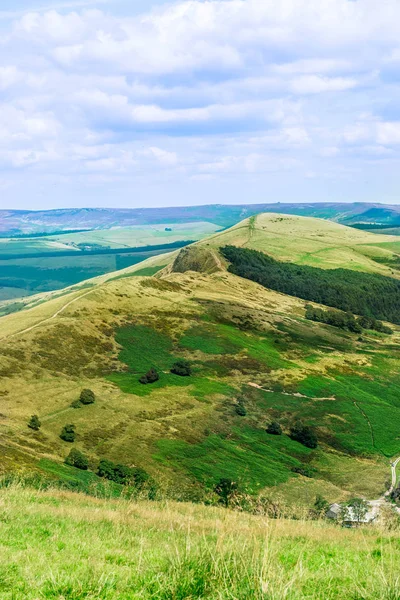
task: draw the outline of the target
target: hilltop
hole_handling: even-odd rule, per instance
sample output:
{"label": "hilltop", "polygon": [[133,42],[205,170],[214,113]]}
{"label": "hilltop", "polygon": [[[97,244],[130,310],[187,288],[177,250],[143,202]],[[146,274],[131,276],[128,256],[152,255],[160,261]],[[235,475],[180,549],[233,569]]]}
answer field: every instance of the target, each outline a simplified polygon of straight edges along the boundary
{"label": "hilltop", "polygon": [[[87,487],[97,482],[96,471],[100,458],[143,469],[169,497],[194,500],[208,498],[221,478],[235,479],[243,492],[283,503],[310,506],[319,493],[334,502],[358,493],[374,499],[384,492],[390,479],[389,458],[399,453],[399,329],[392,324],[392,335],[366,329],[360,334],[306,319],[305,302],[229,273],[221,248],[230,245],[263,251],[282,261],[330,269],[340,267],[374,276],[396,276],[397,241],[325,221],[279,215],[260,215],[190,247],[74,287],[62,295],[49,295],[33,308],[0,319],[0,390],[2,407],[0,421],[3,469],[33,473]],[[77,427],[75,446],[89,458],[90,471],[84,473],[62,463],[72,447],[58,437],[63,426],[72,423]],[[318,448],[309,448],[289,437],[290,430],[299,419],[317,432]],[[96,403],[78,408],[70,407],[85,387],[94,390]],[[176,360],[189,360],[193,375],[182,378],[170,372]],[[138,380],[153,366],[160,376],[154,384],[144,386]],[[284,434],[276,437],[265,432],[270,422],[279,420]],[[37,414],[43,426],[38,433],[27,428],[30,415]]]}

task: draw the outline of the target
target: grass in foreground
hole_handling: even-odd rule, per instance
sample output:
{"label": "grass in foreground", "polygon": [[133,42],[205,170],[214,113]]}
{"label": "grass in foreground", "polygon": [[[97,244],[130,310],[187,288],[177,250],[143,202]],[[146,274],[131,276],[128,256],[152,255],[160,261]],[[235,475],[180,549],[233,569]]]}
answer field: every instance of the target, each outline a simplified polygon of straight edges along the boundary
{"label": "grass in foreground", "polygon": [[399,598],[397,573],[400,565],[400,534],[375,528],[344,530],[324,522],[270,520],[226,510],[189,504],[138,502],[134,503],[123,500],[101,500],[66,492],[50,490],[43,492],[14,486],[0,491],[0,599],[17,600],[57,599],[70,600],[148,599],[157,600],[209,599],[214,600],[281,600],[285,598],[293,600],[392,600]]}

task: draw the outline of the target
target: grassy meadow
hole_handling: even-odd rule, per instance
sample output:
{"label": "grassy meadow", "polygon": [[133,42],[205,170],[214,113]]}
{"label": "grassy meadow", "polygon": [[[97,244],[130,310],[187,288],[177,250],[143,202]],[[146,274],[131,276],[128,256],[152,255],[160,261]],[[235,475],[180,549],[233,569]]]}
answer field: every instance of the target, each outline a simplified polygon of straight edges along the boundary
{"label": "grassy meadow", "polygon": [[304,520],[300,510],[297,520],[271,519],[219,508],[183,503],[99,499],[58,490],[39,491],[14,485],[0,490],[0,599],[5,600],[35,600],[39,599],[70,600],[188,600],[198,598],[213,600],[322,600],[395,600],[398,596],[398,571],[400,563],[400,534],[383,526],[346,530],[325,522]]}

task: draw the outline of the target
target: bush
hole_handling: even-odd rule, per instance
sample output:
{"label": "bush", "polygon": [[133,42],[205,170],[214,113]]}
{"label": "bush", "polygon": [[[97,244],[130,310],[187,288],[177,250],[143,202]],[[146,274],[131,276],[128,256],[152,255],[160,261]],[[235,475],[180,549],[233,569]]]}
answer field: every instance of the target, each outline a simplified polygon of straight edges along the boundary
{"label": "bush", "polygon": [[148,372],[139,379],[139,382],[143,384],[150,384],[154,383],[159,380],[159,375],[155,368],[151,368]]}
{"label": "bush", "polygon": [[41,423],[37,415],[32,415],[28,423],[28,427],[33,430],[37,431],[40,429],[41,425]]}
{"label": "bush", "polygon": [[237,483],[227,478],[222,478],[215,487],[214,490],[220,498],[221,502],[227,507],[229,506],[229,503],[232,497],[238,489]]}
{"label": "bush", "polygon": [[317,448],[318,442],[316,434],[312,428],[301,423],[297,423],[291,428],[290,435],[291,439],[298,442],[307,447],[313,449]]}
{"label": "bush", "polygon": [[81,452],[73,447],[68,455],[65,460],[65,464],[69,465],[82,470],[88,470],[88,460],[86,456]]}
{"label": "bush", "polygon": [[174,363],[171,369],[171,373],[182,377],[186,377],[191,376],[192,372],[191,366],[189,362],[190,361],[188,361],[184,359],[180,359]]}
{"label": "bush", "polygon": [[71,408],[77,409],[82,408],[82,404],[80,400],[78,399],[76,400],[74,400],[71,404]]}
{"label": "bush", "polygon": [[140,489],[150,478],[147,472],[143,469],[139,467],[135,467],[131,468],[121,464],[116,464],[108,459],[103,459],[99,461],[98,472],[98,476],[123,485],[133,485]]}
{"label": "bush", "polygon": [[293,472],[301,475],[308,478],[312,478],[314,474],[314,470],[311,468],[307,466],[295,466],[297,467],[292,467],[291,471]]}
{"label": "bush", "polygon": [[278,422],[274,421],[267,426],[266,431],[268,434],[275,435],[282,435],[282,428],[280,424]]}
{"label": "bush", "polygon": [[95,402],[95,395],[93,391],[89,389],[83,389],[80,395],[80,401],[83,405],[87,405],[91,404]]}
{"label": "bush", "polygon": [[76,437],[75,429],[75,425],[71,424],[64,426],[60,434],[60,438],[64,441],[71,443],[75,441]]}
{"label": "bush", "polygon": [[243,417],[247,415],[247,411],[245,406],[244,405],[243,401],[239,400],[235,407],[235,410],[236,414]]}

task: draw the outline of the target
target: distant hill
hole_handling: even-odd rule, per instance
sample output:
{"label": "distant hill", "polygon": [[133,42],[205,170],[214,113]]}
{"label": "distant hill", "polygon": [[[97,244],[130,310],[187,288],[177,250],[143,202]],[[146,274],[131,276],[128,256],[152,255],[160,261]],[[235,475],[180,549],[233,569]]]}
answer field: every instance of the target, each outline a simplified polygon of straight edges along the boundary
{"label": "distant hill", "polygon": [[231,205],[210,205],[186,207],[171,207],[128,209],[101,209],[91,208],[50,210],[46,211],[22,211],[0,210],[0,235],[6,236],[22,234],[58,233],[64,230],[106,229],[116,226],[120,227],[166,223],[183,223],[205,221],[224,227],[230,227],[247,217],[264,212],[269,212],[298,215],[328,219],[349,225],[360,223],[398,224],[400,220],[400,206],[363,203],[274,203]]}

